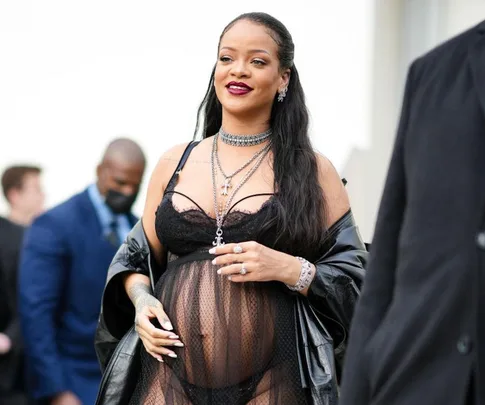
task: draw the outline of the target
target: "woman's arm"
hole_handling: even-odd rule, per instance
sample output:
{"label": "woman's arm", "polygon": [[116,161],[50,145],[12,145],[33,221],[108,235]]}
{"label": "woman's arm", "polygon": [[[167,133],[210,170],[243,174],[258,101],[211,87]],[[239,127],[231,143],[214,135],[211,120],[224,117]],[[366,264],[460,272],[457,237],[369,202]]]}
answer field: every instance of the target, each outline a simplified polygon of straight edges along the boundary
{"label": "woman's arm", "polygon": [[[163,247],[159,240],[155,230],[155,218],[157,209],[163,197],[164,192],[172,176],[183,153],[188,144],[180,144],[165,152],[160,159],[151,176],[148,187],[142,219],[143,228],[150,250],[152,256],[158,265],[162,265],[165,252]],[[137,298],[137,294],[130,293],[134,286],[140,286],[136,291],[141,291],[143,285],[150,287],[150,281],[147,275],[144,276],[138,273],[126,273],[123,282],[126,292],[135,305],[134,298]]]}
{"label": "woman's arm", "polygon": [[172,148],[163,154],[153,172],[149,182],[145,204],[142,219],[143,226],[150,248],[151,253],[159,265],[163,263],[164,250],[156,234],[155,227],[155,218],[157,209],[162,199],[166,188],[175,171],[180,160],[188,144],[184,143],[176,146]]}
{"label": "woman's arm", "polygon": [[[124,288],[135,308],[135,321],[137,330],[147,351],[159,361],[163,361],[160,355],[176,356],[174,352],[162,346],[182,345],[177,336],[169,331],[173,330],[172,325],[161,304],[153,295],[149,277],[143,274],[135,273],[127,273],[124,277]],[[175,147],[168,151],[162,156],[154,170],[150,179],[142,219],[143,228],[149,246],[150,252],[156,263],[161,266],[164,261],[164,248],[157,236],[155,228],[156,212],[168,184],[187,145],[183,144]],[[156,318],[163,329],[156,328],[151,321]]]}
{"label": "woman's arm", "polygon": [[[347,192],[339,175],[332,163],[324,155],[317,154],[318,173],[319,183],[322,190],[326,205],[326,222],[324,225],[325,229],[331,229],[350,209],[350,204]],[[288,273],[288,277],[286,284],[291,285],[295,285],[300,277],[302,263],[298,259]],[[312,262],[312,284],[317,274],[317,267]],[[308,296],[310,285],[299,292],[303,295]]]}
{"label": "woman's arm", "polygon": [[[102,368],[106,366],[112,353],[118,342],[133,325],[134,320],[137,324],[137,330],[141,328],[145,330],[152,341],[158,344],[167,343],[167,339],[177,339],[174,334],[170,332],[169,322],[158,300],[151,295],[150,268],[150,257],[152,257],[151,263],[162,265],[164,256],[164,252],[155,232],[155,214],[166,187],[177,166],[181,156],[188,144],[174,147],[163,155],[152,174],[149,184],[143,216],[143,220],[135,225],[114,257],[109,269],[106,286],[104,290],[100,318],[96,334],[96,349]],[[163,349],[151,350],[149,345],[144,342],[145,346],[150,353],[160,360],[160,354],[171,354],[169,350]],[[167,332],[154,327],[150,319],[157,318],[161,325],[165,325]],[[171,344],[182,343],[175,340],[170,340]],[[144,332],[139,330],[140,336]]]}
{"label": "woman's arm", "polygon": [[323,193],[323,198],[325,198],[327,214],[325,219],[326,221],[325,228],[329,229],[350,210],[350,204],[347,192],[340,176],[328,158],[320,154],[317,154],[318,172],[319,183]]}

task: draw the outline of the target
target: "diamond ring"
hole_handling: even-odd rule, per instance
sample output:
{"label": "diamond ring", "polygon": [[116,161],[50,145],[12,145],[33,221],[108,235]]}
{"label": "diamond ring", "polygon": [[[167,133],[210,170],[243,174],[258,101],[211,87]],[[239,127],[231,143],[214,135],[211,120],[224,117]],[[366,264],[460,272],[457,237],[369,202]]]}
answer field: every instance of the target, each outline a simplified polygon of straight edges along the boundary
{"label": "diamond ring", "polygon": [[247,272],[247,268],[246,270],[245,266],[243,262],[242,265],[241,269],[239,273],[242,275],[245,275]]}
{"label": "diamond ring", "polygon": [[243,249],[242,248],[239,244],[235,246],[233,250],[233,251],[235,254],[239,254],[243,252]]}

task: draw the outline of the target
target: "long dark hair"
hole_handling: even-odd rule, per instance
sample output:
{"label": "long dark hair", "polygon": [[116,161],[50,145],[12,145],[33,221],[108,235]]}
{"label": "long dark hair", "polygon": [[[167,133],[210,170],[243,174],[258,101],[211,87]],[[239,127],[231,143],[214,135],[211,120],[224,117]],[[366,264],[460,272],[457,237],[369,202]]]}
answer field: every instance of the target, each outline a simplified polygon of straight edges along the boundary
{"label": "long dark hair", "polygon": [[[221,35],[219,42],[227,31],[238,21],[247,20],[266,27],[268,32],[278,45],[278,54],[281,70],[290,69],[291,73],[286,97],[282,103],[274,101],[271,113],[270,124],[272,131],[272,144],[274,179],[274,188],[276,193],[277,209],[276,215],[268,220],[262,227],[262,232],[276,226],[278,236],[275,247],[282,251],[296,253],[310,259],[318,250],[326,229],[326,204],[319,182],[317,160],[308,135],[309,120],[304,93],[294,61],[294,45],[290,33],[280,21],[265,13],[254,12],[240,15],[226,26]],[[216,95],[214,84],[215,66],[205,96],[198,110],[195,138],[201,129],[203,139],[218,133],[222,123],[222,107]]]}

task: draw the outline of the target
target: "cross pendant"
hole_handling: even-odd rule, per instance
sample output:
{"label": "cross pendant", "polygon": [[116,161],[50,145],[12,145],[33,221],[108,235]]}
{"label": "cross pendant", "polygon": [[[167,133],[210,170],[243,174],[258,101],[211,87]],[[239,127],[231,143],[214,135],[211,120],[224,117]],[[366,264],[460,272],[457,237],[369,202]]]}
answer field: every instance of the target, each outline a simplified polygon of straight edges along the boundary
{"label": "cross pendant", "polygon": [[223,240],[222,234],[217,234],[214,241],[213,242],[213,246],[221,246],[225,245],[225,241],[224,243]]}
{"label": "cross pendant", "polygon": [[228,195],[228,190],[232,187],[230,183],[230,179],[228,178],[226,178],[223,185],[221,186],[222,192],[221,190],[221,195],[226,196]]}
{"label": "cross pendant", "polygon": [[216,236],[214,241],[213,242],[213,246],[221,246],[225,244],[225,242],[223,242],[223,236],[222,238],[223,232],[220,226],[219,225],[216,231]]}
{"label": "cross pendant", "polygon": [[216,236],[214,241],[213,242],[213,246],[223,246],[225,243],[224,244],[222,236]]}

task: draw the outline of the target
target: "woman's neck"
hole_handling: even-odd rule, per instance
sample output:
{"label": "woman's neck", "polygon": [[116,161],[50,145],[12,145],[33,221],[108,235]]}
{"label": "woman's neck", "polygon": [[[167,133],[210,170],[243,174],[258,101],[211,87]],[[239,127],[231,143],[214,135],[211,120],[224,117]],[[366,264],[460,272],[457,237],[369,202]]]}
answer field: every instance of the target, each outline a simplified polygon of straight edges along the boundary
{"label": "woman's neck", "polygon": [[269,129],[269,118],[261,119],[239,119],[233,116],[223,113],[222,122],[222,127],[224,130],[226,132],[233,135],[254,135],[262,133]]}

